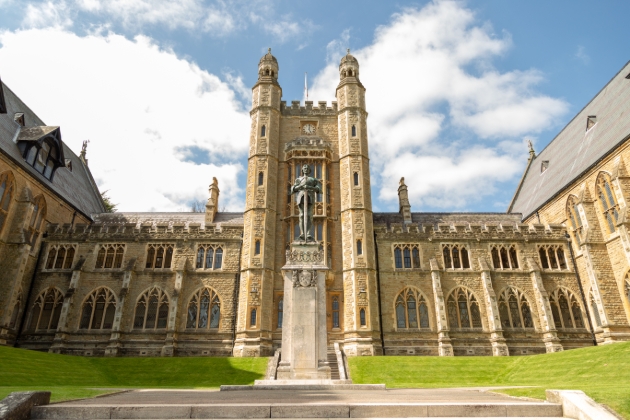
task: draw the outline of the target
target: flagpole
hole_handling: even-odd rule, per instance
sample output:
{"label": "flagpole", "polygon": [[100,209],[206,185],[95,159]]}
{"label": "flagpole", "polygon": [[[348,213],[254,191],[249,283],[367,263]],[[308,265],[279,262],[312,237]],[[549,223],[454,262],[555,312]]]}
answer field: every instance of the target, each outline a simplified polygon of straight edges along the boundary
{"label": "flagpole", "polygon": [[304,100],[308,101],[308,93],[307,76],[307,72],[305,72],[305,86],[304,84],[305,95],[306,99]]}

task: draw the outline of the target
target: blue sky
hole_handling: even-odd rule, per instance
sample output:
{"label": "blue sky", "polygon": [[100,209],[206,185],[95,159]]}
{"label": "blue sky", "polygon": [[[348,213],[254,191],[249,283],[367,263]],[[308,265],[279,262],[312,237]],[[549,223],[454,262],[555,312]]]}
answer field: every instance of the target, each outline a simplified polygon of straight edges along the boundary
{"label": "blue sky", "polygon": [[413,211],[505,211],[528,158],[526,140],[531,139],[539,151],[614,75],[630,58],[628,45],[630,2],[545,1],[391,2],[362,1],[334,2],[159,0],[0,0],[0,77],[49,125],[61,125],[64,141],[78,153],[82,141],[89,138],[88,159],[97,182],[124,211],[185,211],[193,200],[205,200],[213,175],[219,179],[222,207],[236,212],[243,207],[251,86],[255,83],[258,60],[269,46],[279,61],[283,100],[303,100],[304,71],[309,73],[310,100],[331,100],[337,80],[336,65],[347,47],[360,60],[362,81],[366,87],[374,209],[378,211],[397,211],[396,189],[399,177],[406,176]]}

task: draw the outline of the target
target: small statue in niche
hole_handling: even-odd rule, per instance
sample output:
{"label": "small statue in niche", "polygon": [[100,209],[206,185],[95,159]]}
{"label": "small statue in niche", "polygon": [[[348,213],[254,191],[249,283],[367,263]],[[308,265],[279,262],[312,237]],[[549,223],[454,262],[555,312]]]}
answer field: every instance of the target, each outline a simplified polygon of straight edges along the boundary
{"label": "small statue in niche", "polygon": [[295,194],[299,210],[299,222],[300,234],[299,239],[306,242],[314,242],[314,238],[309,234],[313,225],[313,208],[315,201],[315,193],[321,193],[321,185],[320,181],[313,177],[309,176],[311,170],[309,166],[305,164],[302,167],[302,176],[296,178],[290,192],[291,195]]}

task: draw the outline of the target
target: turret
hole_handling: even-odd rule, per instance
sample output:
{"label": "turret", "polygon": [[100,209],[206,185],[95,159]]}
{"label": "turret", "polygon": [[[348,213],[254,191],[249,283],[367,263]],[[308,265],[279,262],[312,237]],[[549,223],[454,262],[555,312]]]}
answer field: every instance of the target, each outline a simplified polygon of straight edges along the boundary
{"label": "turret", "polygon": [[412,222],[411,215],[411,208],[410,203],[408,199],[408,192],[407,187],[404,181],[404,177],[401,177],[399,184],[398,192],[399,200],[399,211],[403,218],[403,222],[406,224]]}
{"label": "turret", "polygon": [[260,59],[258,69],[258,82],[264,82],[277,84],[279,68],[277,59],[271,54],[271,48],[268,48],[268,52]]}

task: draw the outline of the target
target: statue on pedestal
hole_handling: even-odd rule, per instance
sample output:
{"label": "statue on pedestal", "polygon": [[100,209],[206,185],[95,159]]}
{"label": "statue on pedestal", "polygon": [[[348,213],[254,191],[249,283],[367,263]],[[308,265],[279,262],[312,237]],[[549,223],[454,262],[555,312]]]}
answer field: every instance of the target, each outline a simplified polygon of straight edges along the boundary
{"label": "statue on pedestal", "polygon": [[320,181],[313,177],[309,176],[311,171],[309,166],[305,164],[302,167],[302,176],[296,178],[290,192],[291,195],[296,194],[296,199],[299,209],[299,220],[300,234],[299,239],[305,242],[315,242],[314,238],[310,235],[310,231],[313,224],[313,206],[315,202],[315,193],[321,193],[321,185]]}

